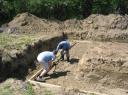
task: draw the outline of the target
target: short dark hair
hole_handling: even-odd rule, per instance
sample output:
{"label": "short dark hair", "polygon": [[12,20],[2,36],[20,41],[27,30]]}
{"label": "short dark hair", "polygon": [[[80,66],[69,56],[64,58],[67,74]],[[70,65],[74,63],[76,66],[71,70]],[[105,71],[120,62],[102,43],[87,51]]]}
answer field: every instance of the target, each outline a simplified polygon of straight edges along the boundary
{"label": "short dark hair", "polygon": [[64,40],[68,39],[67,33],[62,32],[62,41],[66,41]]}
{"label": "short dark hair", "polygon": [[58,51],[57,50],[53,50],[53,53],[56,55]]}

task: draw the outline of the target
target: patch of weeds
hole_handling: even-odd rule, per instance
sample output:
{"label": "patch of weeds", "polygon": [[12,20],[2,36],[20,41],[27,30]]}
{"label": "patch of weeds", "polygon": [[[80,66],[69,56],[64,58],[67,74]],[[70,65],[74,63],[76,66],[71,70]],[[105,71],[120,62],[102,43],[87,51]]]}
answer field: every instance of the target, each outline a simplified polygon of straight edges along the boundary
{"label": "patch of weeds", "polygon": [[92,93],[88,94],[91,95],[96,95],[98,94]]}
{"label": "patch of weeds", "polygon": [[27,84],[24,88],[24,95],[36,95],[32,87],[32,84],[28,83]]}
{"label": "patch of weeds", "polygon": [[23,46],[27,44],[30,44],[35,41],[36,37],[32,35],[21,35],[7,34],[1,34],[0,37],[0,48],[9,48],[7,49],[14,48],[18,48],[19,49]]}
{"label": "patch of weeds", "polygon": [[7,85],[1,88],[0,89],[0,95],[14,95],[13,91],[9,88],[12,86],[9,85]]}
{"label": "patch of weeds", "polygon": [[51,91],[47,90],[45,90],[44,93],[44,95],[54,95]]}

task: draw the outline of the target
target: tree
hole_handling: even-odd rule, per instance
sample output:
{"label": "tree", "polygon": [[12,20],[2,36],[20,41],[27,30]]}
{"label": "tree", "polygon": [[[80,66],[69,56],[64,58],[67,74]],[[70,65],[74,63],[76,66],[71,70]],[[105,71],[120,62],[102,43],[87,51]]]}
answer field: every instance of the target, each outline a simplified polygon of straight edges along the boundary
{"label": "tree", "polygon": [[124,14],[128,14],[128,1],[126,0],[118,0],[118,4],[116,10],[118,13],[124,15]]}
{"label": "tree", "polygon": [[82,0],[83,4],[82,3],[83,13],[83,17],[85,18],[89,16],[92,12],[92,10],[93,0]]}

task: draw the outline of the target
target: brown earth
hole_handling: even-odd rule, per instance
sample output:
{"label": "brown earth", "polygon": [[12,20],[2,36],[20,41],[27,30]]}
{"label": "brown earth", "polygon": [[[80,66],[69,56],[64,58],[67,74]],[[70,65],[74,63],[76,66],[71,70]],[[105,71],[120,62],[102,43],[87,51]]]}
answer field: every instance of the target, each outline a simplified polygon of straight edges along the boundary
{"label": "brown earth", "polygon": [[63,22],[55,20],[48,20],[39,18],[29,13],[21,13],[23,14],[18,14],[12,21],[8,23],[8,27],[5,30],[5,32],[12,33],[35,33],[42,32],[45,34],[58,33],[65,32],[71,34],[71,36],[69,35],[70,37],[74,37],[78,39],[88,39],[93,40],[110,41],[115,41],[128,42],[128,16],[126,15],[123,16],[119,15],[111,14],[106,16],[102,15],[97,15],[99,14],[94,15],[94,14],[85,19],[81,20],[74,19],[63,21]]}
{"label": "brown earth", "polygon": [[[46,79],[46,83],[48,83],[62,86],[62,87],[66,88],[61,92],[53,91],[55,92],[50,91],[45,88],[41,88],[39,85],[33,86],[32,85],[35,94],[38,95],[42,94],[43,95],[49,94],[58,95],[103,95],[101,94],[95,94],[95,92],[104,93],[108,95],[128,95],[128,79],[128,73],[127,75],[128,70],[127,61],[128,51],[127,49],[128,45],[124,43],[119,43],[115,42],[111,43],[112,42],[103,43],[105,42],[87,41],[78,41],[78,43],[72,48],[70,52],[71,54],[71,63],[67,63],[66,61],[60,62],[57,67],[55,73],[51,72],[55,69],[53,67],[53,70],[49,72],[49,76],[45,77]],[[12,79],[6,81],[0,85],[0,89],[4,87],[13,90],[14,95],[16,95],[16,93],[20,93],[20,95],[25,95],[22,93],[26,91],[26,89],[27,83],[22,81]],[[83,93],[78,91],[80,90],[85,90],[90,92],[93,94]],[[9,85],[12,84],[16,86]]]}
{"label": "brown earth", "polygon": [[[88,90],[93,92],[97,92],[104,93],[108,95],[128,95],[128,83],[128,64],[127,66],[128,58],[128,49],[127,51],[128,45],[124,43],[114,43],[108,42],[106,43],[100,42],[80,41],[76,46],[71,49],[71,62],[70,64],[66,62],[60,62],[58,66],[57,65],[56,73],[50,72],[50,74],[47,78],[46,76],[46,83],[49,83],[59,85],[68,88],[73,88],[83,90]],[[79,64],[78,62],[79,60]]]}
{"label": "brown earth", "polygon": [[[72,40],[73,39],[79,39],[79,43],[77,43],[77,45],[71,49],[71,63],[64,62],[60,62],[58,66],[57,65],[56,73],[50,72],[48,77],[46,77],[46,83],[49,83],[63,86],[63,87],[75,89],[88,90],[94,92],[107,93],[105,94],[112,95],[128,95],[128,61],[128,49],[127,51],[128,46],[127,43],[118,43],[114,41],[122,42],[128,42],[128,16],[126,15],[123,16],[119,15],[111,14],[106,16],[100,15],[92,15],[87,18],[83,20],[71,19],[73,20],[67,20],[63,22],[52,20],[41,19],[31,14],[27,13],[22,13],[24,14],[19,14],[10,22],[8,24],[5,30],[3,31],[6,33],[19,35],[24,34],[36,34],[47,35],[47,34],[52,36],[55,33],[59,34],[63,32],[67,33],[69,38]],[[62,95],[81,95],[81,94],[76,91],[69,91],[66,93]],[[35,91],[40,92],[36,95],[40,95],[41,91],[40,87]],[[97,42],[94,40],[103,41],[112,41],[114,42]],[[18,61],[23,59],[22,58],[18,60],[17,61],[14,57],[14,62],[20,62]],[[30,61],[34,61],[29,59],[29,56],[26,57]],[[0,55],[0,62],[2,61]],[[37,56],[37,51],[34,57],[34,59],[36,54]],[[91,41],[86,41],[87,40],[93,40]],[[82,95],[86,95],[87,94],[82,94]],[[30,55],[32,53],[28,53]],[[21,63],[25,63],[23,62],[21,61]],[[25,56],[22,57],[25,58]],[[38,52],[38,47],[37,50]],[[32,56],[31,59],[33,58]],[[32,74],[34,73],[33,71]],[[11,82],[12,83],[15,81]],[[16,85],[18,84],[13,84]]]}

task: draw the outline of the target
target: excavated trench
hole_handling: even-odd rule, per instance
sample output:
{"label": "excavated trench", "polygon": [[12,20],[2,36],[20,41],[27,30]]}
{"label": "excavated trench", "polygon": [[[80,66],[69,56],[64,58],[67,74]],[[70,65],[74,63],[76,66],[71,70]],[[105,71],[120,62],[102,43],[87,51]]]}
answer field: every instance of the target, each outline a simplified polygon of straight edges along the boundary
{"label": "excavated trench", "polygon": [[31,43],[33,44],[28,44],[23,47],[23,49],[19,50],[15,49],[15,48],[11,50],[6,50],[6,47],[5,50],[0,50],[0,81],[2,81],[10,77],[12,77],[20,79],[25,79],[27,75],[28,76],[34,73],[30,71],[34,71],[32,70],[36,69],[35,63],[34,62],[38,54],[43,51],[47,50],[51,51],[55,49],[58,43],[59,42],[64,38],[70,37],[68,38],[71,39],[82,39],[81,34],[78,36],[75,32],[74,34],[70,33],[67,34],[67,35],[59,33],[60,34],[55,35],[51,37],[47,36],[43,38],[43,37],[35,42]]}
{"label": "excavated trench", "polygon": [[[52,87],[52,89],[57,87],[58,86],[62,86],[60,87],[71,89],[69,90],[74,92],[70,95],[77,95],[76,93],[78,93],[84,95],[89,95],[82,92],[83,91],[87,91],[92,93],[90,94],[99,95],[104,95],[103,92],[106,95],[127,95],[128,89],[127,91],[128,86],[127,82],[128,76],[127,72],[128,72],[127,67],[128,69],[127,62],[128,62],[127,55],[128,57],[127,51],[128,53],[127,49],[128,45],[125,43],[120,43],[114,42],[116,43],[106,42],[88,41],[74,40],[78,43],[70,50],[71,58],[71,62],[69,63],[65,61],[62,61],[57,65],[56,72],[53,72],[54,69],[52,69],[49,73],[49,75],[45,77],[45,84],[42,82],[40,82],[40,85],[43,84],[43,86],[48,84],[57,85],[55,86],[48,85]],[[33,77],[31,80],[36,82]],[[100,93],[95,93],[98,92]]]}
{"label": "excavated trench", "polygon": [[[79,40],[79,42],[76,46],[71,49],[71,60],[70,64],[65,61],[59,63],[55,72],[57,73],[49,72],[49,76],[46,77],[46,83],[48,83],[61,86],[67,88],[65,87],[74,88],[68,90],[63,94],[57,94],[60,95],[98,95],[94,93],[88,94],[83,92],[79,92],[80,89],[93,91],[91,92],[97,91],[102,93],[106,93],[109,95],[128,95],[128,64],[128,49],[127,51],[128,45],[127,46],[128,38],[128,31],[127,33],[128,23],[127,16],[114,15],[112,14],[107,16],[97,15],[92,15],[88,18],[82,21],[72,20],[68,20],[63,23],[62,22],[62,26],[55,22],[53,23],[46,20],[42,20],[32,15],[26,13],[18,16],[12,21],[8,24],[10,29],[6,32],[17,34],[19,35],[23,33],[35,33],[41,32],[51,35],[55,34],[53,32],[59,33],[61,31],[68,33],[68,38],[72,40]],[[39,53],[45,50],[52,50],[56,47],[58,42],[62,39],[62,36],[56,36],[48,37],[48,36],[35,42],[31,44],[28,44],[21,50],[14,49],[10,51],[10,50],[4,51],[6,50],[0,50],[0,81],[4,80],[11,77],[16,78],[23,79],[28,78],[35,74],[39,69],[34,63],[35,60],[38,54]],[[26,24],[27,25],[23,25],[25,20]],[[110,41],[104,43],[103,41]],[[90,41],[84,41],[86,40],[92,40]],[[101,41],[103,42],[95,42],[97,41]],[[114,43],[116,42],[122,42],[120,43]]]}
{"label": "excavated trench", "polygon": [[38,54],[39,53],[43,51],[48,50],[52,51],[54,48],[55,50],[55,48],[58,43],[58,42],[62,40],[62,36],[53,36],[51,37],[45,37],[45,39],[43,38],[44,39],[39,39],[39,40],[31,44],[25,46],[24,49],[20,50],[14,50],[7,52],[3,50],[3,52],[1,49],[0,56],[0,81],[2,81],[6,79],[7,78],[12,77],[21,79],[25,79],[25,78],[29,73],[29,71],[31,71],[36,68],[36,64],[35,66],[34,61],[35,61]]}
{"label": "excavated trench", "polygon": [[[97,94],[94,92],[107,93],[107,95],[127,95],[127,91],[121,92],[117,89],[106,88],[106,87],[123,88],[123,89],[128,88],[127,81],[126,79],[128,78],[127,69],[128,68],[126,63],[124,62],[128,62],[127,60],[127,49],[128,45],[125,43],[98,42],[92,41],[82,41],[83,38],[80,36],[72,35],[73,38],[70,38],[71,34],[67,35],[69,36],[71,42],[76,39],[78,40],[79,39],[78,43],[71,49],[71,62],[69,63],[65,62],[67,61],[60,62],[58,66],[57,65],[56,73],[53,73],[53,69],[50,73],[49,71],[49,76],[46,77],[46,83],[52,84],[64,87],[65,88],[69,87],[70,88],[66,95],[77,95],[76,93],[84,95],[103,95],[101,94]],[[50,50],[51,51],[56,48],[57,44],[62,40],[62,36],[56,36],[48,37],[44,39],[41,39],[34,43],[26,46],[21,52],[13,51],[13,55],[11,52],[9,56],[9,54],[3,51],[0,52],[0,77],[1,81],[6,79],[7,78],[11,77],[18,78],[22,79],[29,78],[39,70],[37,66],[35,66],[34,62],[38,54],[39,53],[46,50]],[[121,59],[123,63],[125,68],[122,67],[121,68],[117,67],[112,69],[115,69],[115,73],[119,68],[121,72],[121,69],[125,70],[122,72],[125,76],[125,80],[120,79],[121,82],[125,84],[122,85],[118,84],[116,85],[114,80],[118,80],[118,78],[122,78],[121,77],[117,75],[116,78],[109,79],[109,73],[111,73],[107,71],[108,73],[105,77],[101,75],[103,75],[105,69],[103,69],[100,73],[99,69],[98,69],[98,73],[95,73],[95,69],[99,68],[105,67],[109,63],[115,62],[114,65],[119,63],[120,59],[120,57],[122,58],[126,58],[126,59]],[[90,64],[97,64],[99,63],[98,67],[94,67],[94,72],[91,72],[91,69],[88,72],[83,72],[87,70],[83,67],[85,66],[86,68],[86,64],[82,63],[78,64],[81,59],[84,59],[83,58],[88,59],[84,61],[86,62],[84,63],[90,62]],[[92,92],[92,94],[87,94],[78,91],[85,91],[83,90],[87,90]],[[100,60],[102,60],[102,58],[108,61],[108,63],[104,64],[103,65],[102,61],[100,65]],[[110,93],[108,92],[112,92],[115,91],[122,94],[118,94]],[[110,62],[106,58],[110,57],[113,60],[110,60]],[[93,61],[94,58],[98,60],[98,62]],[[106,55],[106,52],[111,54],[109,54],[104,56],[105,53]],[[86,54],[88,54],[86,56],[82,57],[82,56]],[[107,76],[108,80],[104,80]],[[87,64],[87,66],[92,67],[91,66]],[[97,81],[98,82],[100,83],[98,85]],[[88,61],[90,60],[94,62]],[[120,73],[119,71],[117,74]],[[89,54],[94,54],[92,55]],[[98,54],[99,56],[96,55]],[[120,55],[117,54],[122,54]],[[112,83],[113,85],[110,84]],[[65,91],[67,90],[66,88]],[[126,93],[124,94],[121,93]]]}

